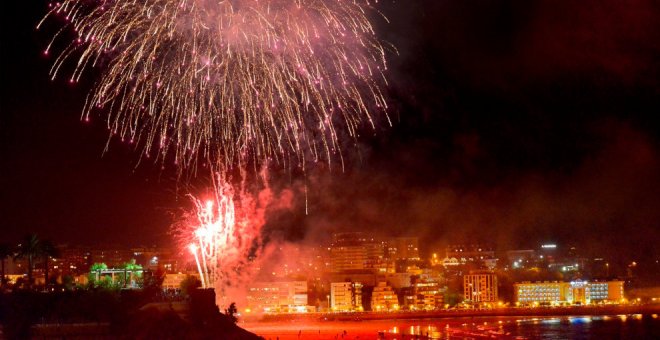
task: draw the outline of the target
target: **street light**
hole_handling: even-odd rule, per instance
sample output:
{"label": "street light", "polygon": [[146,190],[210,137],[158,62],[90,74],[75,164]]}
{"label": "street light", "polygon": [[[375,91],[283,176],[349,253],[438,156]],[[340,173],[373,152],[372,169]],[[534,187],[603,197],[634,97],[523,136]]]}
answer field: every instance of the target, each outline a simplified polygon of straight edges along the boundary
{"label": "street light", "polygon": [[609,263],[604,264],[606,265],[606,277],[609,278]]}

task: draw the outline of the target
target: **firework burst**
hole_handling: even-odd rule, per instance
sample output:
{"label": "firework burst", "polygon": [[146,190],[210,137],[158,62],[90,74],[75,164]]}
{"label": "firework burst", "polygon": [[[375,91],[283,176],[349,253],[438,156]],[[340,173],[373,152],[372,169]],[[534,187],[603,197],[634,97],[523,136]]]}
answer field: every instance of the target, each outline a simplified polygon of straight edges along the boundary
{"label": "firework burst", "polygon": [[222,293],[224,286],[224,280],[235,270],[244,265],[248,258],[250,248],[258,243],[259,235],[258,229],[252,230],[254,224],[250,221],[247,207],[239,206],[238,213],[234,200],[234,193],[232,187],[224,182],[219,182],[212,198],[204,199],[189,195],[194,207],[182,217],[181,221],[173,226],[173,231],[182,245],[186,246],[192,255],[199,273],[203,288],[213,288]]}
{"label": "firework burst", "polygon": [[222,266],[220,255],[223,254],[223,258],[232,258],[231,254],[226,253],[236,251],[235,244],[237,235],[235,233],[236,229],[235,210],[232,193],[224,188],[221,188],[215,200],[202,201],[192,196],[190,197],[195,205],[195,210],[198,223],[193,224],[194,231],[190,234],[191,238],[189,246],[189,250],[193,254],[203,287],[206,288],[215,288],[215,284],[220,275],[218,271]]}
{"label": "firework burst", "polygon": [[67,23],[52,41],[69,29],[75,32],[76,39],[57,56],[51,71],[53,79],[63,72],[70,72],[70,82],[77,82],[85,69],[103,64],[102,75],[88,96],[83,115],[88,118],[96,108],[107,113],[107,126],[111,134],[137,146],[143,154],[163,161],[171,158],[180,169],[196,168],[200,159],[223,170],[244,162],[273,162],[304,167],[305,157],[329,162],[337,154],[341,154],[338,137],[345,133],[355,138],[359,127],[365,123],[374,124],[375,112],[385,112],[387,105],[383,95],[386,47],[376,36],[369,20],[370,13],[377,13],[366,0],[65,0],[53,4],[48,16],[59,16]]}
{"label": "firework burst", "polygon": [[202,198],[188,194],[192,203],[191,209],[184,212],[172,227],[172,232],[182,249],[186,249],[192,256],[204,288],[214,288],[218,294],[218,298],[224,296],[228,288],[249,279],[253,269],[252,263],[260,257],[264,245],[261,236],[262,227],[266,224],[266,210],[291,209],[292,193],[287,190],[275,195],[267,185],[254,196],[243,189],[236,191],[232,185],[220,178],[216,178],[210,194]]}

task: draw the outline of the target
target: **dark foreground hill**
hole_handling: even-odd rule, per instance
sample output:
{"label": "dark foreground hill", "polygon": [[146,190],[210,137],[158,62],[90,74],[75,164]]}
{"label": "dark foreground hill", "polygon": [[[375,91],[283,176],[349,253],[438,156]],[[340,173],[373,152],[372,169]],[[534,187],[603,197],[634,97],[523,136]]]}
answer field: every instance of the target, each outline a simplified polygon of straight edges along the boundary
{"label": "dark foreground hill", "polygon": [[257,340],[261,338],[237,326],[231,316],[220,313],[214,302],[214,293],[202,291],[183,302],[166,302],[153,303],[153,297],[140,291],[81,290],[77,291],[44,293],[31,291],[20,291],[0,294],[0,321],[2,328],[0,338],[15,339],[28,339],[32,338],[47,339],[217,339]]}

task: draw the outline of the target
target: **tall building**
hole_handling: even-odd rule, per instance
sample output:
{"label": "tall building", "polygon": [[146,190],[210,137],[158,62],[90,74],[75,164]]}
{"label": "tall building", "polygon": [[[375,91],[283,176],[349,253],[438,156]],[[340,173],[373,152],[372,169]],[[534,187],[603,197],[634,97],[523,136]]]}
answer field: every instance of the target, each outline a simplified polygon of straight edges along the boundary
{"label": "tall building", "polygon": [[390,259],[401,260],[414,260],[412,261],[420,260],[418,238],[416,237],[399,237],[395,238],[392,238],[388,241],[387,246],[387,254]]}
{"label": "tall building", "polygon": [[331,292],[330,296],[331,300],[331,307],[332,311],[344,312],[359,311],[363,311],[362,302],[362,284],[358,282],[333,282],[331,285]]}
{"label": "tall building", "polygon": [[601,303],[620,303],[624,298],[624,281],[592,282],[578,280],[570,282],[524,282],[514,284],[514,290],[516,303],[520,305],[536,306],[545,305],[585,305]]}
{"label": "tall building", "polygon": [[392,287],[388,286],[386,282],[378,282],[377,286],[375,286],[372,293],[371,308],[372,311],[394,311],[399,310],[399,304],[397,294],[393,291]]}
{"label": "tall building", "polygon": [[464,298],[468,303],[475,304],[493,303],[498,301],[497,275],[490,273],[486,273],[482,274],[469,274],[464,276]]}
{"label": "tall building", "polygon": [[344,233],[337,233],[333,234],[333,242],[330,248],[331,266],[333,272],[360,271],[366,270],[373,271],[378,269],[384,257],[384,248],[383,243],[371,238],[360,232],[348,232]]}
{"label": "tall building", "polygon": [[378,271],[382,266],[383,262],[386,262],[385,256],[385,248],[386,244],[373,238],[370,238],[363,243],[366,250],[365,268],[370,270],[374,270]]}
{"label": "tall building", "polygon": [[366,248],[362,245],[333,245],[331,248],[331,259],[333,272],[339,272],[357,270],[363,270],[367,268],[367,253]]}
{"label": "tall building", "polygon": [[306,312],[308,303],[307,294],[307,281],[288,281],[286,282],[256,282],[248,287],[247,297],[248,309],[254,312],[261,313],[274,313],[281,312],[285,313],[296,312]]}

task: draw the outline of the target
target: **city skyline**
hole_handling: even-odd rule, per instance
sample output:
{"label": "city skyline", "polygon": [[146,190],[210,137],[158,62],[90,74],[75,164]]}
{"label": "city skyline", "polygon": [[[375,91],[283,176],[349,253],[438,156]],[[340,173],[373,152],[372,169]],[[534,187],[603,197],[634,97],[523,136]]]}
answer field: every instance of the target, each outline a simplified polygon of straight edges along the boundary
{"label": "city skyline", "polygon": [[[522,249],[512,249],[490,244],[449,244],[441,248],[419,242],[419,237],[377,237],[361,232],[347,233],[332,234],[332,241],[315,244],[304,244],[292,243],[269,249],[265,259],[254,258],[253,262],[257,269],[257,273],[244,277],[247,281],[292,278],[303,274],[310,278],[321,275],[333,275],[340,278],[345,273],[383,275],[406,273],[411,276],[420,275],[420,269],[431,268],[441,268],[441,273],[463,273],[467,271],[526,270],[537,268],[547,271],[546,274],[561,273],[573,278],[603,279],[610,277],[631,277],[640,273],[644,285],[652,282],[655,276],[652,268],[657,268],[659,260],[646,254],[628,258],[603,254],[586,254],[580,251],[580,245],[564,245],[552,243],[539,243],[534,247]],[[126,246],[108,244],[92,246],[88,245],[54,244],[57,250],[54,255],[49,256],[55,271],[61,273],[87,273],[91,265],[103,263],[110,268],[117,268],[134,260],[148,270],[162,270],[169,273],[194,272],[194,257],[186,251],[173,246],[142,245]],[[25,260],[9,257],[8,273],[25,275]],[[10,253],[17,254],[23,245],[17,244],[10,248]],[[49,240],[38,240],[41,244]],[[35,260],[38,264],[44,260]]]}
{"label": "city skyline", "polygon": [[[376,131],[363,131],[358,150],[347,152],[345,171],[319,166],[303,175],[273,168],[273,189],[293,191],[294,204],[291,210],[272,212],[264,229],[268,240],[301,241],[334,229],[383,230],[393,234],[410,229],[426,239],[442,241],[455,236],[468,240],[475,235],[517,248],[531,237],[564,244],[592,240],[584,246],[598,252],[616,248],[620,254],[633,255],[637,250],[657,254],[660,181],[660,154],[658,145],[657,94],[652,90],[658,87],[657,34],[652,28],[652,16],[641,15],[652,6],[643,0],[631,8],[610,0],[602,5],[602,16],[590,15],[591,4],[487,4],[482,11],[469,4],[421,1],[405,5],[384,1],[380,7],[391,23],[377,22],[376,31],[400,50],[390,57],[392,128],[382,123]],[[0,136],[3,174],[0,210],[5,219],[0,227],[4,240],[17,240],[29,231],[61,243],[107,242],[125,244],[141,239],[147,244],[168,242],[171,216],[188,203],[184,194],[207,186],[203,178],[177,179],[174,169],[139,160],[132,148],[111,139],[106,153],[107,132],[100,116],[87,123],[79,120],[85,94],[94,81],[93,71],[75,86],[47,77],[53,59],[42,54],[54,28],[34,29],[47,9],[47,1],[11,4],[6,13],[17,13],[17,18],[3,20],[2,78],[9,80],[2,94]],[[560,9],[574,14],[563,22],[549,14]],[[612,25],[608,18],[615,13],[626,14]],[[553,48],[539,42],[551,39]]]}

